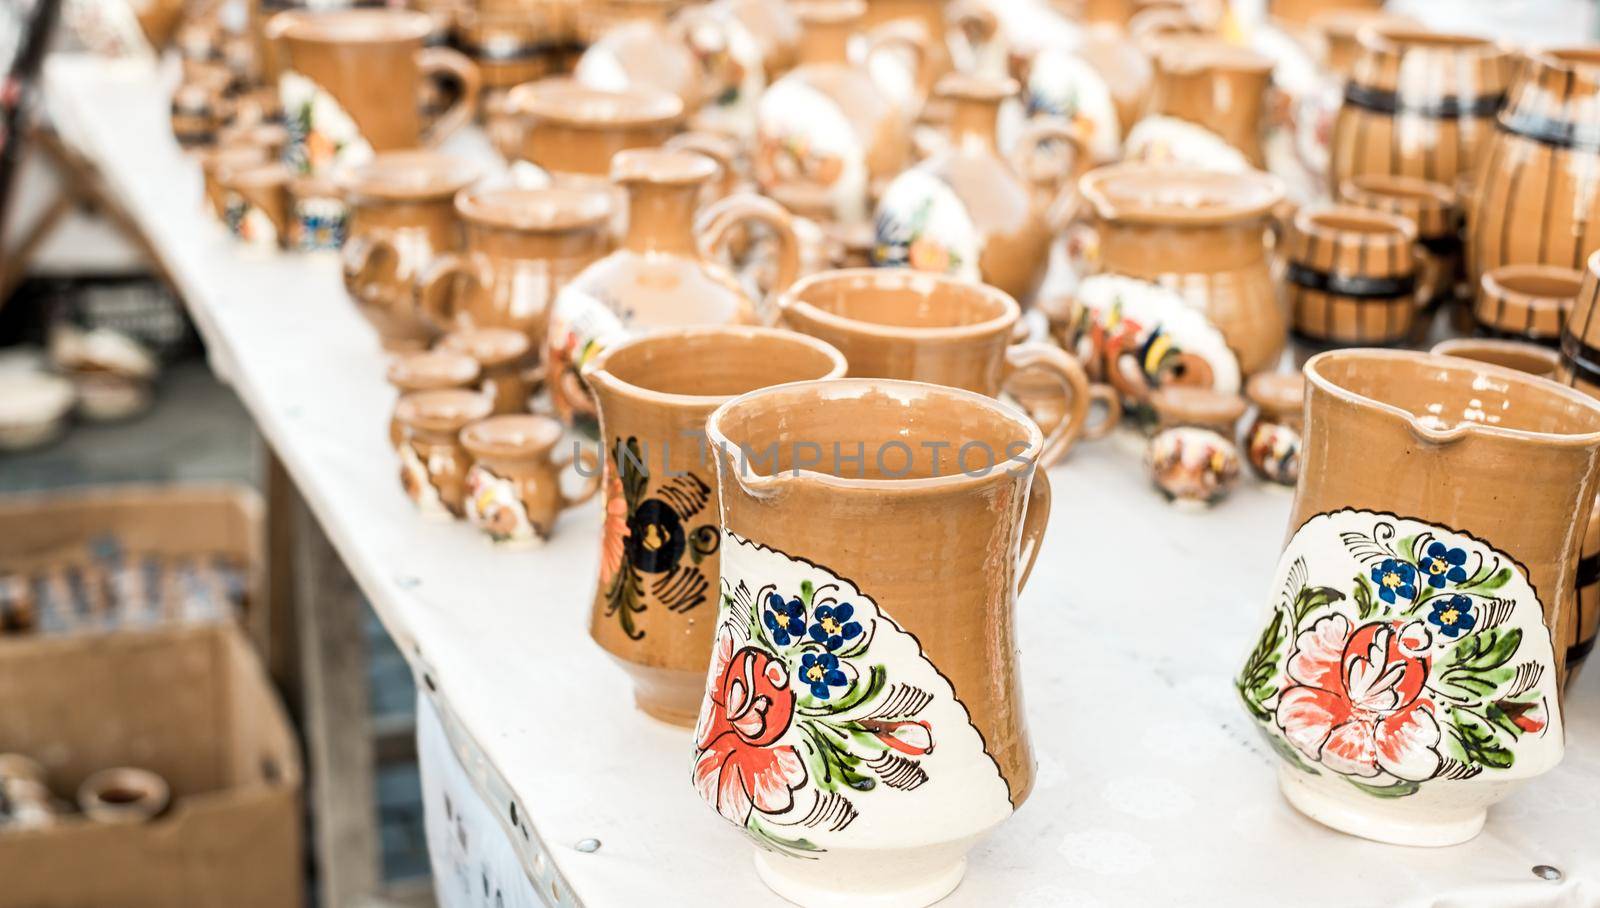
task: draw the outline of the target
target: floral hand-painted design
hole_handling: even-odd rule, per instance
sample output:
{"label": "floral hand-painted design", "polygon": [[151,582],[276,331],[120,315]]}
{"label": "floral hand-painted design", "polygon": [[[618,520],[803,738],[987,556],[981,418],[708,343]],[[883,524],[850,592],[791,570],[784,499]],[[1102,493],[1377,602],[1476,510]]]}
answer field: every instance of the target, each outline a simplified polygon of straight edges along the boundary
{"label": "floral hand-painted design", "polygon": [[334,97],[310,78],[294,71],[285,71],[280,78],[279,88],[289,140],[284,147],[283,160],[295,172],[303,174],[327,174],[336,168],[367,162],[374,153],[355,122]]}
{"label": "floral hand-painted design", "polygon": [[[1009,796],[998,771],[974,773],[970,760],[994,767],[948,683],[926,659],[916,641],[853,586],[824,569],[724,533],[722,549],[721,608],[704,701],[695,736],[694,784],[704,800],[765,848],[794,856],[817,855],[835,844],[852,843],[852,827],[864,812],[873,810],[926,811],[928,817],[947,817],[952,809],[997,821],[1010,812]],[[926,787],[937,787],[947,774],[946,789],[925,800],[917,797]]]}
{"label": "floral hand-painted design", "polygon": [[850,224],[865,219],[869,176],[865,141],[832,96],[797,73],[775,81],[757,100],[755,124],[756,137],[752,166],[758,182],[765,188],[781,185],[802,185],[825,191],[833,204],[833,219]]}
{"label": "floral hand-painted design", "polygon": [[238,239],[253,246],[273,247],[277,245],[277,229],[266,213],[239,195],[230,193],[225,202],[222,220],[230,233]]}
{"label": "floral hand-painted design", "polygon": [[513,481],[496,475],[480,465],[475,465],[467,473],[465,479],[465,510],[468,521],[488,535],[496,543],[508,545],[527,544],[543,538],[546,530],[532,523]]}
{"label": "floral hand-painted design", "polygon": [[916,270],[957,276],[974,281],[980,280],[979,260],[983,244],[965,205],[943,181],[923,170],[911,169],[896,177],[884,193],[877,210],[872,261],[876,267],[909,267]]}
{"label": "floral hand-painted design", "polygon": [[559,417],[588,438],[597,439],[599,435],[597,411],[589,389],[581,374],[583,368],[609,344],[625,334],[629,314],[617,302],[567,285],[559,291],[550,312],[547,330],[546,370],[551,386],[551,399]]}
{"label": "floral hand-painted design", "polygon": [[[719,549],[720,541],[710,486],[693,474],[676,475],[650,490],[650,478],[637,438],[615,439],[605,468],[611,474],[605,483],[607,523],[602,551],[601,582],[606,585],[607,615],[616,615],[629,639],[641,639],[645,632],[635,626],[635,615],[645,612],[651,599],[673,612],[685,613],[707,601],[710,585],[700,563]],[[618,525],[611,520],[619,492],[626,518]],[[621,551],[614,566],[611,556]]]}
{"label": "floral hand-painted design", "polygon": [[451,516],[434,483],[427,465],[409,442],[403,442],[396,447],[400,462],[400,479],[403,490],[425,516],[437,519],[447,519]]}
{"label": "floral hand-painted design", "polygon": [[1415,795],[1423,786],[1468,780],[1487,772],[1538,772],[1560,759],[1560,708],[1543,682],[1555,676],[1553,653],[1540,602],[1520,565],[1505,554],[1468,535],[1407,518],[1346,509],[1312,518],[1292,538],[1279,565],[1283,591],[1236,684],[1245,705],[1280,755],[1293,766],[1311,774],[1334,773],[1376,797]]}

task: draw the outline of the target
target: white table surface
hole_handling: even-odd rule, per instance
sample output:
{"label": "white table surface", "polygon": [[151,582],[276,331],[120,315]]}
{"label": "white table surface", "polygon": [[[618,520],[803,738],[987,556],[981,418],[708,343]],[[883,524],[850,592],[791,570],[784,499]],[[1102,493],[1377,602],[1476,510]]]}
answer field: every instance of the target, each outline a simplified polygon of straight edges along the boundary
{"label": "white table surface", "polygon": [[[972,854],[967,879],[944,905],[1070,907],[1135,905],[1468,906],[1600,906],[1600,670],[1593,666],[1566,698],[1567,752],[1564,764],[1492,810],[1485,832],[1468,844],[1436,850],[1383,846],[1332,832],[1292,812],[1276,792],[1276,765],[1236,698],[1231,680],[1262,622],[1290,502],[1289,492],[1249,482],[1210,512],[1171,509],[1146,483],[1133,438],[1083,445],[1051,473],[1055,509],[1037,569],[1018,606],[1023,677],[1040,773],[1032,798]],[[215,369],[236,389],[404,653],[431,676],[447,719],[510,792],[562,879],[561,900],[594,906],[778,904],[754,874],[749,843],[698,800],[689,782],[690,736],[634,711],[626,678],[586,634],[597,557],[598,507],[568,512],[548,546],[530,553],[497,552],[467,526],[424,523],[401,493],[384,429],[392,399],[376,337],[345,298],[335,261],[251,251],[234,243],[201,209],[199,170],[172,142],[166,81],[151,68],[57,56],[47,70],[48,108],[65,137],[96,161],[166,260],[210,349]],[[1536,878],[1535,864],[1560,868],[1559,882]],[[572,847],[590,837],[602,843],[593,854]],[[460,146],[485,155],[481,139],[468,136]]]}

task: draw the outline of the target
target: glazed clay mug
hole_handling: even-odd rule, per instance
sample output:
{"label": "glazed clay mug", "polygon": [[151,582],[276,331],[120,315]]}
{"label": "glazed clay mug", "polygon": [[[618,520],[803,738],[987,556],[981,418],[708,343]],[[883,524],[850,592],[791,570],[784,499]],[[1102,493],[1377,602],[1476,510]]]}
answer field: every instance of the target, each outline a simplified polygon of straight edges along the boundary
{"label": "glazed clay mug", "polygon": [[1295,334],[1313,345],[1384,345],[1398,343],[1409,337],[1418,320],[1419,301],[1431,297],[1431,290],[1419,286],[1418,275],[1422,265],[1413,223],[1399,216],[1347,206],[1324,206],[1299,210],[1287,240],[1285,282]]}
{"label": "glazed clay mug", "polygon": [[[451,389],[473,389],[479,381],[480,367],[477,361],[467,354],[445,350],[414,351],[400,355],[389,366],[386,373],[387,380],[399,393],[396,403],[398,408],[399,399],[412,392]],[[391,445],[399,445],[404,438],[404,429],[397,416],[392,413],[389,428]]]}
{"label": "glazed clay mug", "polygon": [[1036,465],[1044,440],[1032,421],[990,398],[954,388],[878,378],[781,385],[737,397],[713,412],[707,424],[721,491],[720,606],[695,745],[693,781],[703,800],[756,841],[755,864],[765,884],[801,905],[927,905],[959,885],[969,847],[1024,802],[1033,784],[1034,762],[1021,703],[1014,620],[1015,600],[1036,556],[1049,514],[1049,485]]}
{"label": "glazed clay mug", "polygon": [[1278,783],[1289,803],[1312,819],[1351,834],[1398,844],[1441,846],[1467,841],[1481,830],[1487,808],[1522,783],[1553,768],[1564,753],[1560,689],[1566,652],[1551,642],[1569,639],[1574,617],[1572,577],[1600,463],[1600,404],[1576,391],[1502,367],[1408,351],[1346,350],[1319,354],[1304,366],[1308,386],[1303,466],[1266,623],[1237,680],[1240,697],[1280,759]]}
{"label": "glazed clay mug", "polygon": [[458,437],[464,426],[490,416],[492,405],[490,398],[476,391],[450,389],[412,392],[401,398],[394,415],[403,428],[403,436],[397,448],[401,469],[402,488],[426,518],[445,520],[463,515],[467,473],[472,460]]}
{"label": "glazed clay mug", "polygon": [[498,415],[520,413],[528,411],[528,401],[541,377],[539,369],[529,369],[533,349],[524,332],[506,328],[471,328],[451,332],[440,339],[438,349],[465,354],[477,362],[481,369],[478,390],[492,402],[492,412]]}
{"label": "glazed clay mug", "polygon": [[[1582,286],[1562,331],[1560,343],[1560,364],[1556,380],[1600,399],[1600,251],[1586,259]],[[1578,666],[1592,653],[1600,627],[1600,499],[1597,499],[1589,513],[1586,533],[1575,579],[1577,589],[1576,614],[1573,633],[1566,641],[1570,684]]]}
{"label": "glazed clay mug", "polygon": [[1520,264],[1500,266],[1483,273],[1479,280],[1472,314],[1481,331],[1490,335],[1528,340],[1552,345],[1558,342],[1564,324],[1584,279],[1583,271],[1552,265]]}
{"label": "glazed clay mug", "polygon": [[216,179],[224,197],[223,222],[235,237],[251,245],[304,250],[331,248],[343,235],[343,209],[336,187],[321,177],[295,174],[281,163],[261,163],[240,168],[219,170]]}
{"label": "glazed clay mug", "polygon": [[[558,420],[531,414],[511,414],[492,417],[470,424],[460,432],[460,440],[474,462],[465,477],[463,509],[466,519],[502,547],[523,549],[549,538],[559,513],[591,499],[600,487],[600,466],[592,452],[584,449],[569,457],[557,450],[563,430]],[[569,495],[561,488],[561,474],[574,463],[574,457],[584,460],[586,480],[578,493]]]}
{"label": "glazed clay mug", "polygon": [[600,572],[593,605],[590,634],[632,677],[637,706],[649,715],[674,724],[692,726],[700,707],[717,603],[718,555],[717,478],[704,446],[704,424],[710,412],[733,396],[778,383],[842,377],[846,363],[837,350],[815,339],[780,329],[736,326],[710,326],[654,331],[605,350],[584,371],[598,407],[601,435],[607,456]]}
{"label": "glazed clay mug", "polygon": [[[299,172],[326,173],[337,165],[362,162],[374,152],[434,145],[474,118],[480,81],[474,64],[460,53],[444,48],[422,46],[433,26],[425,13],[394,9],[341,9],[318,12],[292,10],[275,15],[267,24],[267,35],[278,44],[284,68],[278,80],[285,119],[292,135],[284,159]],[[443,76],[458,83],[460,101],[426,125],[419,100],[425,80]]]}
{"label": "glazed clay mug", "polygon": [[1059,390],[1051,410],[1066,417],[1057,421],[1046,440],[1040,460],[1047,466],[1059,460],[1085,430],[1089,408],[1097,400],[1120,413],[1110,388],[1090,385],[1082,365],[1051,343],[1010,343],[1021,310],[1014,300],[998,289],[949,277],[898,269],[847,269],[820,273],[802,279],[778,299],[784,325],[827,342],[845,354],[851,377],[885,378],[931,382],[996,397],[1014,377],[1037,370],[1050,376]]}

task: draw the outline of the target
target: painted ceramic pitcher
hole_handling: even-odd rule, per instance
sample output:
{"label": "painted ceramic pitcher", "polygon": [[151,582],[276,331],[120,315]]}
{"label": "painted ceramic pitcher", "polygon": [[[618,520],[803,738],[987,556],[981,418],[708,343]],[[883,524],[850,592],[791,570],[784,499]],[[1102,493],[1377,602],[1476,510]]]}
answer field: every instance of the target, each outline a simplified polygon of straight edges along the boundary
{"label": "painted ceramic pitcher", "polygon": [[[874,378],[788,384],[740,396],[714,411],[707,423],[721,489],[720,608],[705,697],[695,737],[694,784],[705,801],[757,842],[756,865],[764,883],[801,905],[927,905],[959,885],[969,846],[1011,814],[1031,790],[1034,763],[1022,710],[1012,611],[1049,517],[1049,488],[1036,465],[1042,434],[1023,414],[979,394],[918,383]],[[967,451],[961,466],[936,451]]]}
{"label": "painted ceramic pitcher", "polygon": [[1571,578],[1600,465],[1600,404],[1579,392],[1499,366],[1406,351],[1347,350],[1320,354],[1306,363],[1307,403],[1303,463],[1287,540],[1274,581],[1270,614],[1236,682],[1245,706],[1281,760],[1278,783],[1289,803],[1312,819],[1348,833],[1390,843],[1441,846],[1469,840],[1483,827],[1487,808],[1525,781],[1552,769],[1563,756],[1561,697],[1566,638],[1574,617]]}

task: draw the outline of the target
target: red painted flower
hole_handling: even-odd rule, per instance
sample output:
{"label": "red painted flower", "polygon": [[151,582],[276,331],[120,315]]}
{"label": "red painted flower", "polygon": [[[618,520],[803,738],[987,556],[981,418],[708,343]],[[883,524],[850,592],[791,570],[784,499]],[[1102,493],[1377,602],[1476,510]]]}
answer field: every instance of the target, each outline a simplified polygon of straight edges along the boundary
{"label": "red painted flower", "polygon": [[630,534],[628,523],[627,503],[619,477],[611,470],[606,482],[600,576],[601,586],[608,589],[623,562],[626,552],[626,541]]}
{"label": "red painted flower", "polygon": [[1377,621],[1352,630],[1348,619],[1341,614],[1324,617],[1299,636],[1286,668],[1291,684],[1282,692],[1275,717],[1286,738],[1303,753],[1337,773],[1370,778],[1382,772],[1403,780],[1421,781],[1432,777],[1439,769],[1441,732],[1433,714],[1434,704],[1423,692],[1431,664],[1427,652],[1431,639],[1424,623]]}
{"label": "red painted flower", "polygon": [[695,785],[702,797],[730,821],[744,826],[753,810],[768,814],[781,813],[793,806],[793,792],[807,781],[803,762],[792,745],[772,746],[790,726],[795,700],[786,666],[769,654],[749,646],[735,650],[732,632],[725,627],[719,634],[712,654],[708,698],[703,708],[696,733],[697,757],[693,773]]}

